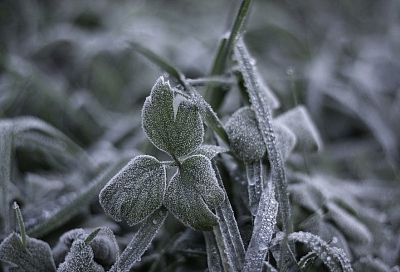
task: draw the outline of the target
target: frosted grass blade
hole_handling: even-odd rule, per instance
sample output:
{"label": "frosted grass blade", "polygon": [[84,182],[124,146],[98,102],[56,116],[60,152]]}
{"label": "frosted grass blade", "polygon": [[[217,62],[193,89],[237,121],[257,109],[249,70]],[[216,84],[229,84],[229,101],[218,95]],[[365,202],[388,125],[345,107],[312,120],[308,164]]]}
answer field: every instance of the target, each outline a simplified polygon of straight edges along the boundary
{"label": "frosted grass blade", "polygon": [[245,263],[243,271],[248,272],[258,271],[262,271],[264,261],[270,245],[272,237],[275,231],[276,220],[278,211],[278,203],[275,199],[275,192],[274,183],[270,182],[268,185],[268,188],[264,189],[262,194],[257,213],[254,223],[253,233],[250,241],[249,246],[246,252]]}
{"label": "frosted grass blade", "polygon": [[139,229],[136,233],[131,241],[122,253],[121,253],[119,261],[111,268],[110,272],[129,272],[130,270],[136,262],[140,261],[141,257],[147,249],[156,235],[158,231],[163,224],[168,214],[167,210],[165,208],[161,208],[157,210],[144,221]]}

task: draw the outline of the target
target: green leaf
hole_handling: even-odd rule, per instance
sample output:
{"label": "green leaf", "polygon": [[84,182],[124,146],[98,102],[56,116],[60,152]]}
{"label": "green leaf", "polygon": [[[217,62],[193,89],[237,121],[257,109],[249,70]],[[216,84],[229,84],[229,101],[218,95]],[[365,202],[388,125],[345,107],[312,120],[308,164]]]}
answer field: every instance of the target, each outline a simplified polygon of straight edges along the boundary
{"label": "green leaf", "polygon": [[26,249],[21,242],[20,235],[13,233],[6,237],[0,245],[0,260],[9,264],[13,267],[9,271],[18,272],[50,272],[56,270],[52,255],[51,250],[48,244],[42,241],[32,238],[27,237]]}
{"label": "green leaf", "polygon": [[113,177],[101,191],[99,196],[101,205],[107,214],[111,216],[114,220],[119,221],[125,220],[130,225],[135,225],[142,221],[162,205],[163,197],[165,192],[166,180],[166,171],[164,167],[158,160],[153,157],[145,155],[141,155],[136,157],[132,160],[117,174]]}
{"label": "green leaf", "polygon": [[304,106],[298,106],[284,113],[276,118],[275,121],[278,124],[284,125],[293,132],[296,136],[297,140],[297,144],[296,149],[302,151],[302,150],[313,151],[318,151],[322,149],[323,144],[320,136],[318,131],[313,122],[307,110]]}
{"label": "green leaf", "polygon": [[196,106],[187,100],[182,101],[179,105],[177,111],[176,116],[174,116],[174,109],[173,105],[174,99],[174,92],[168,82],[165,82],[163,77],[160,77],[152,89],[151,94],[146,100],[144,104],[142,113],[143,125],[144,130],[151,142],[158,148],[168,153],[173,156],[180,157],[188,154],[195,150],[203,141],[204,131],[200,114]]}
{"label": "green leaf", "polygon": [[167,188],[165,199],[165,205],[173,215],[186,225],[198,230],[211,230],[213,226],[218,223],[218,219],[210,209],[218,207],[224,201],[224,192],[219,186],[210,160],[202,155],[194,155],[183,161],[180,168],[172,178]]}
{"label": "green leaf", "polygon": [[258,127],[254,111],[248,107],[243,107],[235,112],[228,121],[225,126],[225,128],[228,134],[231,149],[239,158],[245,162],[254,162],[260,160],[264,155],[266,151],[266,147],[263,140],[262,136]]}

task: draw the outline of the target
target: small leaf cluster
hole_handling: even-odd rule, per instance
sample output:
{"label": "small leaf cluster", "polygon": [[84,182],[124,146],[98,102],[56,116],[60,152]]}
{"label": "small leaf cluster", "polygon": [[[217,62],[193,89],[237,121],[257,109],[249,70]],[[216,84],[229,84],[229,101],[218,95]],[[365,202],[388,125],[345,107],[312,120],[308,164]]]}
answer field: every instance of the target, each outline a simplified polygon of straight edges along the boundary
{"label": "small leaf cluster", "polygon": [[203,122],[197,106],[190,100],[184,99],[179,102],[176,96],[178,92],[170,86],[169,82],[161,76],[155,84],[145,102],[142,111],[142,122],[144,131],[152,144],[160,150],[165,152],[173,159],[173,163],[177,168],[176,172],[167,185],[166,164],[151,156],[145,155],[138,156],[131,160],[118,174],[113,177],[100,193],[100,203],[107,214],[117,221],[126,221],[130,226],[140,223],[163,205],[178,219],[184,224],[197,230],[211,230],[218,222],[218,217],[211,211],[220,205],[224,199],[224,191],[219,185],[210,160],[213,156],[225,150],[217,146],[202,145],[204,134]]}

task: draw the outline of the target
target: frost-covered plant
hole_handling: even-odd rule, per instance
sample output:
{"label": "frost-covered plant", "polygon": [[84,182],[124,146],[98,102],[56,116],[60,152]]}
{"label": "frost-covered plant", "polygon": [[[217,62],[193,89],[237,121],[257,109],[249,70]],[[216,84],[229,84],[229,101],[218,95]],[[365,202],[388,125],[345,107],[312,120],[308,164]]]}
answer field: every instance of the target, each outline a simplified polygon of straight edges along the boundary
{"label": "frost-covered plant", "polygon": [[[217,218],[211,210],[219,206],[224,199],[224,193],[218,184],[210,159],[204,155],[207,149],[214,149],[209,146],[202,146],[204,132],[202,120],[197,106],[185,99],[174,108],[174,99],[177,93],[163,77],[160,77],[154,86],[149,97],[145,101],[142,112],[143,124],[144,131],[152,143],[159,149],[166,152],[173,158],[173,162],[161,162],[152,156],[144,155],[138,156],[129,162],[103,189],[100,193],[100,202],[107,214],[117,221],[125,220],[130,226],[140,223],[163,205],[177,218],[186,225],[199,230],[210,230],[218,223]],[[175,165],[178,169],[167,185],[166,166]]]}

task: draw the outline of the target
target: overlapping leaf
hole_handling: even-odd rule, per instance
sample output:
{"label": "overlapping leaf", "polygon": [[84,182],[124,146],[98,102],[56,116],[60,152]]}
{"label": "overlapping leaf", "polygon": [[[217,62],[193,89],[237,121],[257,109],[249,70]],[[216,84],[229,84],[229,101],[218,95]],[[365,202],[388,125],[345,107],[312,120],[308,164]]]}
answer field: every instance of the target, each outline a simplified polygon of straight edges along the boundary
{"label": "overlapping leaf", "polygon": [[210,209],[214,208],[221,204],[224,199],[224,191],[220,188],[211,164],[209,159],[202,155],[194,155],[183,161],[180,168],[171,180],[167,188],[165,199],[165,205],[177,218],[185,224],[197,230],[211,230],[213,226],[218,223],[216,215]]}
{"label": "overlapping leaf", "polygon": [[107,214],[111,216],[114,220],[119,221],[125,220],[130,225],[134,225],[142,221],[154,211],[160,207],[162,203],[166,184],[166,172],[164,166],[154,157],[144,155],[138,156],[132,160],[116,175],[110,180],[100,193],[100,203]]}

